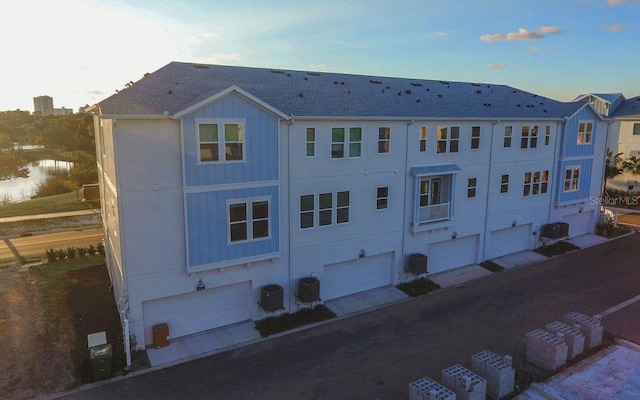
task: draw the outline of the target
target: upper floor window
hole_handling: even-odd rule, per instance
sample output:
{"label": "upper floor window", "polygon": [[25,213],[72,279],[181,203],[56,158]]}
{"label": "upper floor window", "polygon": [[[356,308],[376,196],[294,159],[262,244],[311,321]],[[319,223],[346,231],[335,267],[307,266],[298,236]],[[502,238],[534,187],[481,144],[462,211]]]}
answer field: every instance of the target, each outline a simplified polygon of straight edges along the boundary
{"label": "upper floor window", "polygon": [[473,128],[472,126],[471,137],[471,149],[478,149],[480,145],[480,132],[481,128],[478,126],[474,126]]}
{"label": "upper floor window", "polygon": [[508,192],[509,184],[509,180],[510,176],[508,174],[504,174],[501,176],[500,193],[506,193]]}
{"label": "upper floor window", "polygon": [[521,133],[521,149],[530,148],[536,148],[537,146],[538,130],[538,126],[523,126]]}
{"label": "upper floor window", "polygon": [[314,157],[315,155],[315,143],[316,137],[315,128],[306,128],[306,156],[309,157]]}
{"label": "upper floor window", "polygon": [[459,144],[459,135],[460,127],[449,127],[439,126],[438,129],[437,153],[454,152],[458,152]]}
{"label": "upper floor window", "polygon": [[548,189],[548,169],[543,171],[527,172],[524,175],[524,180],[523,195],[528,196],[537,195],[547,193]]}
{"label": "upper floor window", "polygon": [[388,199],[389,191],[387,186],[382,186],[384,187],[378,187],[377,189],[376,202],[376,208],[379,210],[383,209],[387,209],[388,205]]}
{"label": "upper floor window", "polygon": [[378,146],[378,153],[389,153],[390,147],[390,127],[379,127]]}
{"label": "upper floor window", "polygon": [[350,127],[349,130],[349,157],[351,158],[360,157],[362,150],[362,128],[358,127]]}
{"label": "upper floor window", "polygon": [[578,190],[580,167],[570,167],[565,170],[564,190],[565,192]]}
{"label": "upper floor window", "polygon": [[503,143],[503,147],[507,148],[511,147],[512,139],[512,135],[513,127],[511,126],[505,126],[504,136]]}
{"label": "upper floor window", "polygon": [[427,137],[427,127],[421,125],[420,130],[419,146],[419,150],[420,152],[424,152],[426,151]]}
{"label": "upper floor window", "polygon": [[577,140],[577,144],[590,144],[592,135],[593,124],[592,122],[588,122],[580,121],[579,126]]}
{"label": "upper floor window", "polygon": [[300,196],[300,229],[312,228],[315,226],[323,226],[346,223],[349,221],[350,191],[341,191],[335,193],[331,192],[317,194],[319,195],[309,194]]}
{"label": "upper floor window", "polygon": [[332,139],[331,152],[331,158],[335,159],[340,158],[344,158],[345,148],[345,128],[332,128],[331,141]]}
{"label": "upper floor window", "polygon": [[477,183],[477,178],[470,178],[468,179],[467,196],[468,198],[472,198],[476,197]]}
{"label": "upper floor window", "polygon": [[640,123],[634,123],[633,130],[633,135],[640,135]]}
{"label": "upper floor window", "polygon": [[222,120],[198,124],[198,131],[200,162],[213,162],[242,161],[245,159],[244,150],[244,124],[239,122],[227,121]]}
{"label": "upper floor window", "polygon": [[544,141],[544,145],[547,146],[550,144],[551,126],[549,125],[547,125],[546,128]]}
{"label": "upper floor window", "polygon": [[332,128],[331,135],[331,158],[336,159],[345,157],[345,147],[348,140],[348,157],[353,158],[361,156],[362,146],[362,128],[358,127],[350,127],[347,136],[346,129],[342,127],[337,128]]}
{"label": "upper floor window", "polygon": [[228,205],[229,243],[251,241],[270,237],[269,208],[269,199],[254,199],[239,201],[230,201]]}

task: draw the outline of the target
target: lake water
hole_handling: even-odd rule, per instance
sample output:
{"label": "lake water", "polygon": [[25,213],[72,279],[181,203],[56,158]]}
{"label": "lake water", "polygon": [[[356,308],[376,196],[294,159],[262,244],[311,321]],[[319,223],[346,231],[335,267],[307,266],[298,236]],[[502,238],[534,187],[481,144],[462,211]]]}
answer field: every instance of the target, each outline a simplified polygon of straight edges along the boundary
{"label": "lake water", "polygon": [[28,165],[29,171],[29,178],[20,178],[0,181],[0,202],[15,202],[28,199],[35,194],[38,184],[45,182],[48,178],[58,175],[64,175],[68,174],[73,166],[72,162],[52,160],[41,160],[32,162]]}

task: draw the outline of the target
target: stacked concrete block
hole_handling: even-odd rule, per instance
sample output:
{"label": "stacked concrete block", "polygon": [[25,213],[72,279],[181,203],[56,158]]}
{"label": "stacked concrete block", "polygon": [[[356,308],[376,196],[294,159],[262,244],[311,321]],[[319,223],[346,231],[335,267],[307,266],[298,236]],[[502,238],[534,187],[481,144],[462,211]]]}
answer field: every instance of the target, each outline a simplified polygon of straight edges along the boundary
{"label": "stacked concrete block", "polygon": [[446,369],[442,370],[442,381],[443,385],[455,393],[458,400],[486,400],[486,380],[473,372],[458,364],[456,364]]}
{"label": "stacked concrete block", "polygon": [[584,314],[577,312],[571,312],[563,316],[563,321],[567,324],[572,325],[576,324],[580,326],[585,338],[585,351],[598,346],[602,343],[603,327],[601,324],[600,318],[596,317],[590,317]]}
{"label": "stacked concrete block", "polygon": [[513,392],[515,387],[515,371],[513,368],[512,358],[508,356],[502,357],[487,350],[485,350],[472,356],[472,370],[486,380],[486,386],[487,396],[495,400],[499,400]]}
{"label": "stacked concrete block", "polygon": [[456,400],[456,395],[454,393],[430,378],[424,377],[409,384],[409,400]]}
{"label": "stacked concrete block", "polygon": [[568,359],[573,359],[584,351],[585,337],[581,330],[581,326],[577,324],[572,326],[559,321],[555,321],[546,325],[546,330],[553,333],[561,333],[564,335],[564,339],[568,346]]}
{"label": "stacked concrete block", "polygon": [[564,339],[564,335],[561,333],[554,334],[542,329],[537,329],[526,334],[526,360],[543,368],[551,371],[556,369],[563,365],[567,362],[568,352],[568,346]]}

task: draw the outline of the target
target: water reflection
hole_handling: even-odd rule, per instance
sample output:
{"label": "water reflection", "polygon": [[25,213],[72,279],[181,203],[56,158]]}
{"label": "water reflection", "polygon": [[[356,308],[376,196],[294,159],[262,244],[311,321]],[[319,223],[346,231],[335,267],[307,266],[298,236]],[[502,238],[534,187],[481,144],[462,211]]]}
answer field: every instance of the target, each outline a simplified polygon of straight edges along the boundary
{"label": "water reflection", "polygon": [[19,178],[0,181],[0,202],[14,202],[28,199],[35,194],[38,185],[46,181],[49,177],[61,175],[67,175],[73,167],[73,162],[53,160],[41,160],[32,162],[28,165],[29,171],[29,178]]}

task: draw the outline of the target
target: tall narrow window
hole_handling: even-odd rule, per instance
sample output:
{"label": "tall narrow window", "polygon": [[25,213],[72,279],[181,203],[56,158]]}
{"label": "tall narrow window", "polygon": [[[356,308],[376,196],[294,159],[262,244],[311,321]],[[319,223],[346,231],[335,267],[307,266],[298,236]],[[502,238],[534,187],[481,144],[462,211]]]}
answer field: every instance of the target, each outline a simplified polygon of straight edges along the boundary
{"label": "tall narrow window", "polygon": [[427,127],[423,126],[421,127],[420,128],[419,149],[420,152],[425,152],[427,147]]}
{"label": "tall narrow window", "polygon": [[304,195],[300,196],[300,229],[311,228],[314,226],[314,211],[315,207],[314,196],[313,194],[309,195]]}
{"label": "tall narrow window", "polygon": [[505,126],[504,136],[503,143],[503,147],[507,148],[511,147],[513,126]]}
{"label": "tall narrow window", "polygon": [[214,161],[219,161],[219,147],[218,124],[198,124],[199,132],[200,160],[201,162]]}
{"label": "tall narrow window", "polygon": [[332,159],[344,158],[345,146],[345,128],[332,128],[332,138],[331,157]]}
{"label": "tall narrow window", "polygon": [[448,128],[446,127],[438,127],[437,144],[437,153],[445,153],[447,150],[448,132]]}
{"label": "tall narrow window", "polygon": [[577,139],[577,143],[580,144],[587,144],[591,143],[591,138],[592,134],[593,124],[592,122],[579,122],[579,127]]}
{"label": "tall narrow window", "polygon": [[248,239],[248,228],[247,211],[247,207],[246,203],[240,203],[236,204],[229,204],[230,242],[244,241]]}
{"label": "tall narrow window", "polygon": [[509,184],[509,176],[508,174],[504,174],[501,176],[500,193],[506,193],[508,192]]}
{"label": "tall narrow window", "polygon": [[544,145],[547,146],[550,144],[551,126],[547,124],[545,134]]}
{"label": "tall narrow window", "polygon": [[390,147],[390,127],[379,127],[378,148],[378,153],[389,153]]}
{"label": "tall narrow window", "polygon": [[332,221],[333,196],[332,193],[320,193],[319,196],[319,226],[323,226],[330,225]]}
{"label": "tall narrow window", "polygon": [[460,128],[458,127],[451,127],[451,131],[450,146],[449,151],[452,152],[458,152],[459,144],[459,136]]}
{"label": "tall narrow window", "polygon": [[531,135],[530,144],[530,148],[535,148],[537,147],[538,133],[538,126],[532,126],[531,129]]}
{"label": "tall narrow window", "polygon": [[306,156],[309,157],[314,157],[315,155],[315,128],[306,128]]}
{"label": "tall narrow window", "polygon": [[349,220],[349,215],[350,191],[342,191],[337,193],[337,201],[336,218],[337,224],[347,223]]}
{"label": "tall narrow window", "polygon": [[471,137],[471,149],[478,149],[480,145],[480,127],[478,126],[474,126],[473,128],[472,126]]}
{"label": "tall narrow window", "polygon": [[524,126],[522,127],[521,136],[521,148],[523,149],[528,148],[529,140],[529,126]]}
{"label": "tall narrow window", "polygon": [[233,123],[235,124],[224,124],[225,140],[225,161],[237,161],[243,159],[243,143],[244,139],[243,134],[243,129],[242,125]]}
{"label": "tall narrow window", "polygon": [[566,168],[565,173],[564,190],[565,192],[574,191],[578,190],[579,178],[580,169],[581,168],[577,167]]}
{"label": "tall narrow window", "polygon": [[388,207],[388,188],[389,187],[386,186],[377,188],[376,207],[378,210],[385,209]]}
{"label": "tall narrow window", "polygon": [[358,127],[350,127],[349,130],[349,157],[351,158],[360,157],[362,149],[362,128]]}
{"label": "tall narrow window", "polygon": [[476,197],[477,182],[477,178],[469,178],[468,181],[467,198],[472,198]]}

